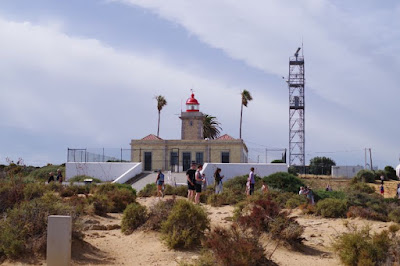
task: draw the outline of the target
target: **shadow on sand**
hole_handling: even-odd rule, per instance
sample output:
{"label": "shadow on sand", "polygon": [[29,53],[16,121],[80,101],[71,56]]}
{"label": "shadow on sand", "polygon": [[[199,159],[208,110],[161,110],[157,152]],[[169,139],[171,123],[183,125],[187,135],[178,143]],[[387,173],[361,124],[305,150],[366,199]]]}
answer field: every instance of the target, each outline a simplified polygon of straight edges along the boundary
{"label": "shadow on sand", "polygon": [[73,241],[72,246],[72,260],[73,264],[80,264],[85,265],[92,264],[99,265],[104,264],[109,265],[114,263],[115,259],[110,257],[106,252],[102,251],[89,243],[83,240],[79,240],[77,241]]}

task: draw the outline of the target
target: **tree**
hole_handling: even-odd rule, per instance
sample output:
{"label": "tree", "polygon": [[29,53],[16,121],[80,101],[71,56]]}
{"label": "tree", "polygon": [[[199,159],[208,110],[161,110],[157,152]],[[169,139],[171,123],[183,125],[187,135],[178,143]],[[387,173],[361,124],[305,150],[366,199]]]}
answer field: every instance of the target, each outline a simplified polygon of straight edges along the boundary
{"label": "tree", "polygon": [[242,98],[241,108],[240,119],[240,131],[239,138],[242,139],[242,122],[243,106],[247,107],[248,102],[252,100],[253,99],[249,91],[245,90],[243,90],[241,94]]}
{"label": "tree", "polygon": [[310,160],[310,172],[311,174],[315,174],[330,175],[331,173],[331,167],[336,165],[335,160],[334,162],[331,158],[325,157],[315,157]]}
{"label": "tree", "polygon": [[159,137],[160,120],[160,114],[162,109],[166,104],[167,106],[167,102],[163,95],[159,95],[154,98],[157,100],[158,117],[158,122],[157,137]]}
{"label": "tree", "polygon": [[385,172],[388,179],[396,180],[398,179],[396,175],[396,170],[391,166],[386,166],[384,169]]}
{"label": "tree", "polygon": [[220,128],[220,123],[215,119],[217,118],[206,114],[205,114],[203,118],[203,137],[205,138],[214,139],[219,137],[220,135],[220,130],[222,130],[221,126]]}

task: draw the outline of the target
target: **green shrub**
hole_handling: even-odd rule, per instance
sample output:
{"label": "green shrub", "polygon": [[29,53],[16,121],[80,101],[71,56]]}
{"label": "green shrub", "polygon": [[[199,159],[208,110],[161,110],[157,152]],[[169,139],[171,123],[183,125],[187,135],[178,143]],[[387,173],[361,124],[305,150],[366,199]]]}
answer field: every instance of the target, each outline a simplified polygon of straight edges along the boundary
{"label": "green shrub", "polygon": [[294,195],[288,199],[285,204],[286,208],[293,209],[298,207],[303,204],[307,204],[308,201],[307,200],[303,195]]}
{"label": "green shrub", "polygon": [[377,233],[372,235],[369,227],[365,227],[359,231],[357,228],[353,228],[350,232],[343,234],[336,239],[333,246],[343,264],[351,266],[356,265],[383,265],[387,258],[389,250],[393,242],[390,238],[387,229],[378,234]]}
{"label": "green shrub", "polygon": [[330,198],[341,199],[345,199],[346,195],[347,194],[343,191],[337,190],[339,191],[334,191],[318,190],[314,190],[314,197],[315,201],[324,200],[322,199]]}
{"label": "green shrub", "polygon": [[[136,191],[130,185],[105,183],[97,186],[93,188],[94,194],[95,209],[95,213],[99,215],[105,215],[104,211],[111,212],[123,212],[127,205],[134,202],[136,198]],[[104,202],[108,199],[108,203]]]}
{"label": "green shrub", "polygon": [[398,207],[394,209],[389,212],[388,216],[389,220],[397,223],[400,223],[400,207]]}
{"label": "green shrub", "polygon": [[266,182],[267,183],[269,187],[279,189],[283,191],[295,193],[298,193],[300,187],[305,185],[304,184],[301,179],[300,179],[293,175],[286,172],[277,172],[279,173],[275,173],[263,178],[264,182]]}
{"label": "green shrub", "polygon": [[146,207],[139,204],[135,202],[128,205],[124,211],[121,226],[121,231],[125,234],[127,235],[132,233],[133,231],[146,222],[147,218],[147,211]]}
{"label": "green shrub", "polygon": [[349,188],[348,187],[348,192],[361,192],[369,194],[375,193],[375,189],[371,186],[365,183],[357,182],[358,183],[351,184]]}
{"label": "green shrub", "polygon": [[396,170],[391,166],[386,166],[384,169],[384,171],[386,175],[387,178],[393,180],[398,180],[396,173]]}
{"label": "green shrub", "polygon": [[347,204],[345,200],[331,198],[327,198],[323,200],[320,200],[316,205],[316,213],[324,217],[331,218],[335,218],[344,217],[346,216],[347,208]]}
{"label": "green shrub", "polygon": [[24,184],[21,182],[1,182],[0,189],[0,214],[7,210],[12,208],[17,204],[23,201],[25,197],[24,194]]}
{"label": "green shrub", "polygon": [[157,187],[155,183],[149,183],[151,184],[147,184],[143,189],[139,191],[138,196],[141,197],[147,197],[156,196],[157,194]]}
{"label": "green shrub", "polygon": [[379,213],[367,207],[355,206],[350,206],[346,215],[348,219],[349,218],[359,217],[365,219],[382,221],[386,221],[388,220],[387,216]]}
{"label": "green shrub", "polygon": [[[34,199],[30,201],[26,201],[8,211],[5,218],[0,220],[0,254],[4,254],[8,258],[12,259],[30,256],[34,254],[44,254],[46,250],[46,243],[47,221],[49,215],[70,215],[73,219],[73,231],[79,230],[79,227],[75,226],[78,217],[76,211],[70,206],[62,202],[61,198],[51,193],[45,193],[42,197]],[[73,233],[74,238],[80,234]]]}
{"label": "green shrub", "polygon": [[272,239],[281,239],[290,244],[297,243],[301,241],[300,237],[304,230],[294,219],[288,217],[288,213],[281,211],[277,203],[268,198],[269,199],[262,199],[254,201],[243,208],[238,218],[238,224],[245,228],[251,228],[254,235],[260,235],[260,233],[265,232],[269,234]]}
{"label": "green shrub", "polygon": [[[188,190],[187,186],[178,186],[174,187],[170,185],[166,184],[164,190],[164,195],[174,195],[183,197],[187,197],[188,191]],[[156,194],[157,188],[154,184],[155,192],[155,196]],[[151,189],[153,189],[152,187]]]}
{"label": "green shrub", "polygon": [[145,227],[145,228],[158,231],[161,229],[161,225],[163,221],[166,221],[175,203],[175,199],[169,199],[165,201],[160,201],[150,208],[149,216],[146,222]]}
{"label": "green shrub", "polygon": [[199,245],[204,238],[205,230],[209,228],[210,222],[205,211],[199,206],[197,206],[186,200],[177,200],[170,213],[167,220],[162,223],[162,227],[163,239],[167,242],[168,247],[176,249],[177,248],[191,248]]}
{"label": "green shrub", "polygon": [[92,183],[101,183],[103,182],[99,179],[92,177],[84,175],[78,175],[80,176],[75,176],[69,179],[68,178],[68,182],[72,183],[77,182],[84,182],[85,179],[92,179]]}
{"label": "green shrub", "polygon": [[259,243],[259,238],[249,234],[247,230],[243,230],[238,226],[234,224],[228,229],[218,226],[209,233],[205,242],[205,246],[211,250],[216,258],[218,265],[268,265],[271,263],[265,256],[263,246]]}
{"label": "green shrub", "polygon": [[371,183],[375,183],[375,173],[372,171],[363,169],[359,171],[353,179],[352,181],[353,183],[360,182]]}
{"label": "green shrub", "polygon": [[49,176],[49,173],[52,172],[56,175],[57,169],[60,169],[64,177],[65,175],[65,166],[61,165],[49,165],[39,168],[36,169],[29,173],[29,177],[31,177],[35,179],[36,180],[47,181]]}
{"label": "green shrub", "polygon": [[94,194],[90,199],[90,201],[93,205],[94,209],[94,213],[101,216],[105,216],[108,213],[113,209],[113,205],[110,199],[105,195]]}
{"label": "green shrub", "polygon": [[223,183],[223,188],[224,190],[228,189],[237,192],[242,192],[242,194],[245,190],[248,177],[249,176],[246,175],[242,176],[238,176],[230,179],[224,182]]}
{"label": "green shrub", "polygon": [[61,190],[60,195],[62,197],[70,197],[75,195],[82,194],[88,195],[90,191],[90,187],[88,186],[83,186],[73,185],[69,185],[71,186],[66,186]]}
{"label": "green shrub", "polygon": [[31,200],[35,198],[40,198],[45,192],[46,188],[44,184],[42,183],[36,182],[34,183],[29,183],[25,185],[24,190],[24,199],[27,200]]}

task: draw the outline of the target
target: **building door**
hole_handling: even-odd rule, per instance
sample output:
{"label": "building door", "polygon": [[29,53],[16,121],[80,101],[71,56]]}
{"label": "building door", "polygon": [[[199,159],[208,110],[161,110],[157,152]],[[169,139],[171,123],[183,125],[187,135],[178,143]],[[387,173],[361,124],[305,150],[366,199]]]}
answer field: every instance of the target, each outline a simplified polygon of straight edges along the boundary
{"label": "building door", "polygon": [[150,152],[144,152],[144,171],[151,171],[152,169],[152,153]]}
{"label": "building door", "polygon": [[189,152],[184,152],[182,153],[183,165],[183,171],[187,171],[190,168],[191,164],[191,153]]}

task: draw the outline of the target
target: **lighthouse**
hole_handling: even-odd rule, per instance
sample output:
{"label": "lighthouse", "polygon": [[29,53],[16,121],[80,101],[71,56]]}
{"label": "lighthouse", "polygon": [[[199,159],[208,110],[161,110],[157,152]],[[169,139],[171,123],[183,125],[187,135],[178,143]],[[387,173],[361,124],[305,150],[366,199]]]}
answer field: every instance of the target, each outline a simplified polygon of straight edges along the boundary
{"label": "lighthouse", "polygon": [[193,92],[192,91],[191,97],[187,99],[186,104],[186,111],[181,113],[180,119],[182,120],[181,137],[182,140],[203,140],[203,121],[204,115],[199,109],[199,105],[200,105]]}

